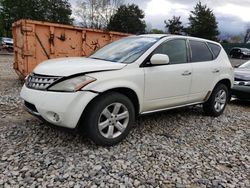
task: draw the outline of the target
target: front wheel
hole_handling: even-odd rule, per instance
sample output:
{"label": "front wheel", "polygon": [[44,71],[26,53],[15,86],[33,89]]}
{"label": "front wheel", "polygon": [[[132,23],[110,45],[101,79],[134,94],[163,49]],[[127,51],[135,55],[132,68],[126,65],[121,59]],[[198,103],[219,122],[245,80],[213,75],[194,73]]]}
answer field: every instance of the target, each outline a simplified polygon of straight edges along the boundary
{"label": "front wheel", "polygon": [[98,145],[103,145],[110,146],[116,144],[125,138],[128,134],[130,130],[135,117],[135,113],[134,106],[128,97],[119,93],[114,92],[110,93],[107,93],[100,96],[91,103],[86,114],[85,122],[87,127],[87,131],[88,135],[92,141]]}
{"label": "front wheel", "polygon": [[226,86],[223,84],[217,84],[212,93],[208,101],[203,104],[203,109],[206,114],[212,116],[216,117],[222,114],[226,106],[229,96],[229,92],[227,86]]}

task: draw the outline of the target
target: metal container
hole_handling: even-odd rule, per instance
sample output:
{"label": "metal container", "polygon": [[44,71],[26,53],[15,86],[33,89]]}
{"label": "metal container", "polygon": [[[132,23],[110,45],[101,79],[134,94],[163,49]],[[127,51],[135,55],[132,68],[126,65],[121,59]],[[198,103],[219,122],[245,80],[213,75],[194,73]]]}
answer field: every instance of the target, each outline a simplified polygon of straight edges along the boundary
{"label": "metal container", "polygon": [[20,20],[12,24],[12,29],[14,44],[14,68],[21,79],[28,75],[35,67],[37,65],[43,61],[49,59],[63,57],[85,56],[89,55],[96,50],[105,45],[120,38],[128,36],[128,34],[116,32],[108,32],[100,30],[93,29],[89,29],[67,25],[57,24],[53,23],[29,20]]}

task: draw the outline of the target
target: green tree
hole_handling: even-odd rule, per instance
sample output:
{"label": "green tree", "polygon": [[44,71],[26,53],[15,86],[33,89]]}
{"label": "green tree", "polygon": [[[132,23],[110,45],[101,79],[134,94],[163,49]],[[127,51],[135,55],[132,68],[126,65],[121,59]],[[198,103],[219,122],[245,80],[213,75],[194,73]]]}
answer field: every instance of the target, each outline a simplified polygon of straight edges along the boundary
{"label": "green tree", "polygon": [[164,31],[157,29],[153,29],[148,33],[153,34],[164,34]]}
{"label": "green tree", "polygon": [[192,36],[199,37],[212,40],[217,40],[217,37],[219,34],[216,18],[212,10],[205,5],[202,5],[201,2],[198,2],[191,13],[189,17],[189,26],[187,29],[188,34]]}
{"label": "green tree", "polygon": [[107,28],[111,31],[125,32],[127,33],[138,34],[145,33],[145,31],[146,25],[144,20],[143,20],[145,16],[143,11],[136,5],[134,4],[130,4],[132,5],[121,5],[118,9],[116,13],[111,18]]}
{"label": "green tree", "polygon": [[168,31],[168,33],[173,34],[178,34],[180,35],[183,31],[184,26],[183,28],[182,23],[180,20],[181,17],[179,16],[180,17],[173,16],[171,20],[170,18],[167,22],[167,20],[164,21],[165,25],[165,27]]}
{"label": "green tree", "polygon": [[11,36],[11,27],[12,23],[20,19],[31,19],[43,21],[47,21],[54,22],[58,23],[71,24],[73,20],[70,17],[72,12],[70,3],[66,0],[14,0],[16,1],[10,0],[0,0],[0,23],[2,23],[3,31],[3,35],[7,36]]}
{"label": "green tree", "polygon": [[243,43],[243,40],[241,35],[233,35],[235,36],[231,36],[229,40],[230,43]]}
{"label": "green tree", "polygon": [[67,1],[69,0],[41,0],[39,1],[43,3],[41,5],[40,3],[41,10],[45,12],[44,15],[44,20],[47,21],[64,24],[72,24],[73,20],[71,17],[72,12],[71,8],[71,4]]}

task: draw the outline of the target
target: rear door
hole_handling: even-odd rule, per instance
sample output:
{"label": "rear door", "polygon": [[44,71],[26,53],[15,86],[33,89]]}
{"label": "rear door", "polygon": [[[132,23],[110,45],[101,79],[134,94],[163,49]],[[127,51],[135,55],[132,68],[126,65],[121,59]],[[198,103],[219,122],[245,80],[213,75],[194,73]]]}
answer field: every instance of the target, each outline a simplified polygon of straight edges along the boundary
{"label": "rear door", "polygon": [[205,41],[195,40],[189,40],[190,51],[191,55],[191,63],[193,71],[192,78],[192,83],[190,93],[190,101],[193,102],[199,102],[203,101],[206,97],[209,91],[211,91],[212,85],[219,75],[220,71],[219,63],[215,59],[214,61],[214,56],[211,50],[208,45]]}

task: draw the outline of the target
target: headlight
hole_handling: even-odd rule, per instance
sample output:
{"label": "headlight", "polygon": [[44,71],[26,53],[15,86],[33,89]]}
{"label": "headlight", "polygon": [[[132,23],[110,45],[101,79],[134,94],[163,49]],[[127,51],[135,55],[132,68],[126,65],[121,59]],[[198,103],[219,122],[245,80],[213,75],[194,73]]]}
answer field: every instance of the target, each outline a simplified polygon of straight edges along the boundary
{"label": "headlight", "polygon": [[246,52],[242,52],[242,54],[247,55],[247,53]]}
{"label": "headlight", "polygon": [[66,91],[71,92],[78,91],[90,83],[95,81],[97,79],[87,76],[77,76],[79,77],[74,77],[60,82],[48,88],[49,91]]}

